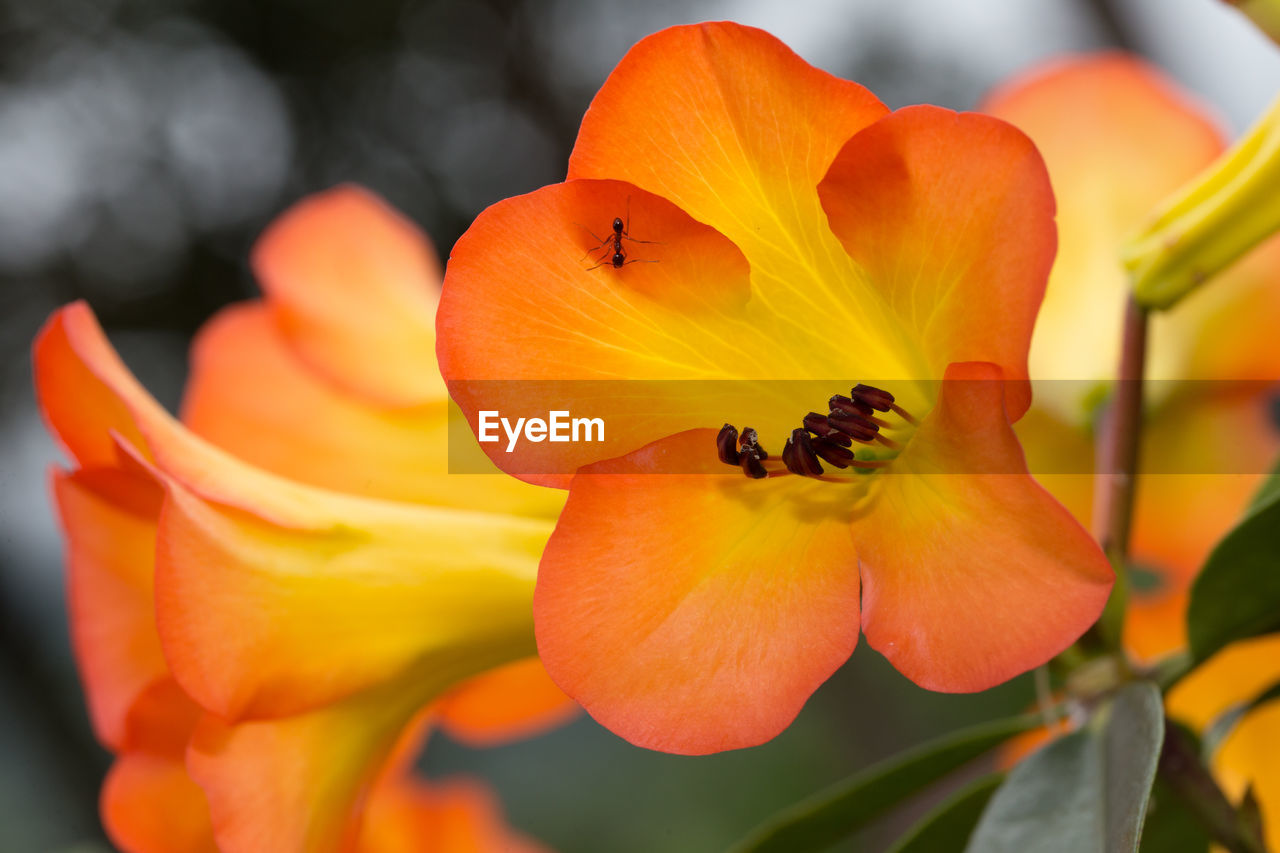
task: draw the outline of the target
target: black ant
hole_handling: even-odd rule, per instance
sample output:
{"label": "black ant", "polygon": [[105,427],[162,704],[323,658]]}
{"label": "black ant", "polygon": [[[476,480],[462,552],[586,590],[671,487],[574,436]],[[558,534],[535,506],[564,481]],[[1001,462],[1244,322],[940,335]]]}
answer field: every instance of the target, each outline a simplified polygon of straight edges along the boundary
{"label": "black ant", "polygon": [[597,241],[597,246],[591,249],[583,256],[584,260],[595,252],[603,250],[597,263],[586,271],[594,270],[607,264],[616,269],[631,263],[656,263],[656,260],[640,259],[628,259],[626,250],[622,243],[624,239],[634,243],[655,244],[659,241],[640,240],[629,236],[629,198],[627,204],[627,222],[616,216],[612,224],[612,234],[601,238],[585,226],[581,226]]}

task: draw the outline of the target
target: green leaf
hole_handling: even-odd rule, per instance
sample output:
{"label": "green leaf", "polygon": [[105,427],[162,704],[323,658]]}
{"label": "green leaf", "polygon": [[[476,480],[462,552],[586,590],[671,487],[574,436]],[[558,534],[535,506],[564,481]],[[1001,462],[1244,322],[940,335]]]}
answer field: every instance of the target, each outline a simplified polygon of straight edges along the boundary
{"label": "green leaf", "polygon": [[1146,820],[1143,829],[1140,848],[1141,853],[1208,853],[1210,840],[1206,830],[1194,814],[1181,803],[1159,777],[1153,788]]}
{"label": "green leaf", "polygon": [[1004,778],[1004,774],[997,773],[983,777],[962,788],[935,808],[891,847],[888,853],[946,853],[953,851],[960,852],[978,822],[988,802]]}
{"label": "green leaf", "polygon": [[1266,838],[1264,829],[1262,808],[1257,798],[1253,783],[1250,783],[1246,789],[1237,811],[1238,819],[1252,837],[1258,839]]}
{"label": "green leaf", "polygon": [[1050,744],[1015,767],[993,797],[965,849],[974,853],[1093,853],[1135,853],[1163,741],[1164,717],[1159,690],[1150,682],[1137,682],[1120,689],[1112,700],[1101,706],[1084,728]]}
{"label": "green leaf", "polygon": [[1216,546],[1192,586],[1187,616],[1189,643],[1194,660],[1202,662],[1228,643],[1280,629],[1280,470],[1276,470],[1259,491],[1242,521]]}
{"label": "green leaf", "polygon": [[1040,726],[1044,720],[1038,714],[1029,714],[964,729],[921,745],[864,770],[774,815],[733,848],[734,853],[800,853],[822,850],[858,830],[920,789],[1013,736]]}

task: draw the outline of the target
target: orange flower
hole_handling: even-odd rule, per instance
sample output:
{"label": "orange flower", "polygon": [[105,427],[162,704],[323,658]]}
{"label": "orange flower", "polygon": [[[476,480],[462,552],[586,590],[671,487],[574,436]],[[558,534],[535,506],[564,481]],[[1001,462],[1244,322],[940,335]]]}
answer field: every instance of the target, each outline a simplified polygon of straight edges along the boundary
{"label": "orange flower", "polygon": [[[157,515],[164,496],[160,488],[148,478],[122,470],[99,468],[54,474],[54,489],[67,538],[74,639],[95,728],[101,741],[118,756],[102,790],[102,817],[114,844],[126,851],[217,850],[205,795],[189,775],[183,759],[201,710],[177,685],[165,666],[153,618],[152,583]],[[391,762],[379,775],[364,809],[368,816],[360,830],[356,851],[421,850],[509,850],[525,843],[504,828],[492,797],[474,782],[431,784],[411,779],[409,766],[403,761]],[[422,737],[421,726],[410,727],[397,751],[411,760]],[[236,768],[242,785],[249,768]],[[439,838],[454,838],[452,846],[435,843]]]}
{"label": "orange flower", "polygon": [[[1071,471],[1090,471],[1093,443],[1085,405],[1114,376],[1123,304],[1130,287],[1118,255],[1125,237],[1144,223],[1158,203],[1205,167],[1225,148],[1225,141],[1205,111],[1154,68],[1124,54],[1105,53],[1053,61],[1020,75],[988,97],[982,108],[1021,127],[1043,152],[1058,198],[1060,245],[1030,353],[1038,406],[1017,428],[1035,474],[1085,524],[1092,517],[1093,476],[1061,472],[1063,460],[1072,460]],[[1280,379],[1280,351],[1273,344],[1274,317],[1280,316],[1280,241],[1273,241],[1171,311],[1152,317],[1147,413],[1132,543],[1133,564],[1143,572],[1131,590],[1124,643],[1134,655],[1146,661],[1184,647],[1187,590],[1210,550],[1239,517],[1280,445],[1262,380]]]}
{"label": "orange flower", "polygon": [[[1058,60],[1020,75],[989,98],[983,108],[1023,128],[1044,154],[1060,205],[1060,252],[1052,274],[1031,355],[1035,378],[1087,381],[1037,387],[1037,399],[1049,402],[1018,425],[1033,471],[1054,471],[1062,459],[1092,459],[1093,447],[1080,404],[1119,356],[1113,349],[1129,284],[1119,261],[1122,241],[1145,222],[1157,205],[1216,158],[1226,144],[1206,112],[1156,70],[1135,58],[1109,53]],[[1262,381],[1280,378],[1280,350],[1274,346],[1275,317],[1280,316],[1280,241],[1273,240],[1166,314],[1153,316],[1150,362],[1157,380],[1149,390],[1132,548],[1133,563],[1142,572],[1131,590],[1123,642],[1131,655],[1147,661],[1186,647],[1186,614],[1189,586],[1215,544],[1238,520],[1280,445]],[[1231,646],[1180,683],[1167,697],[1167,713],[1203,733],[1220,714],[1258,695],[1280,677],[1280,638],[1270,637]],[[1280,736],[1276,702],[1247,715],[1215,754],[1212,767],[1227,792],[1238,799],[1251,783],[1262,807],[1271,847],[1280,846],[1280,769],[1272,746]],[[1051,474],[1040,478],[1082,521],[1091,516],[1092,475]],[[1010,759],[1045,741],[1045,732],[1018,738],[1005,753]],[[1096,339],[1081,344],[1081,328],[1100,329]]]}
{"label": "orange flower", "polygon": [[[544,380],[583,380],[576,398],[607,424],[603,443],[485,445],[498,465],[536,481],[569,486],[569,500],[542,560],[535,604],[539,651],[553,679],[601,722],[635,744],[676,752],[703,753],[761,743],[785,728],[808,697],[851,653],[860,634],[917,684],[944,691],[979,691],[1042,663],[1073,642],[1099,614],[1112,582],[1110,569],[1087,533],[1028,476],[1010,425],[1028,409],[1026,353],[1054,250],[1053,201],[1041,158],[1020,131],[989,117],[918,106],[891,113],[865,89],[814,69],[764,32],[729,24],[706,24],[663,31],[634,46],[606,82],[585,117],[565,181],[485,210],[454,249],[437,319],[442,373],[474,428],[479,412],[538,395]],[[806,412],[864,377],[897,397],[854,464],[821,480],[788,472],[814,466],[813,437],[797,429]],[[717,462],[717,427],[725,421],[757,428],[768,478],[752,479]],[[667,408],[624,380],[687,380],[693,403]],[[744,380],[727,393],[714,393],[702,380]],[[817,442],[827,460],[849,460],[826,442]],[[786,469],[775,456],[791,434]],[[607,233],[616,216],[622,253]],[[837,423],[817,415],[817,432]],[[740,454],[725,438],[726,459]]]}
{"label": "orange flower", "polygon": [[[46,417],[79,467],[54,479],[68,544],[74,639],[96,733],[119,757],[103,792],[104,820],[119,846],[132,850],[282,850],[509,849],[519,841],[501,825],[493,799],[471,783],[426,784],[408,773],[425,712],[455,736],[480,744],[532,733],[565,719],[576,707],[551,684],[532,652],[531,602],[536,564],[561,497],[500,475],[447,476],[443,433],[448,405],[430,359],[436,261],[422,235],[366,192],[344,187],[302,202],[269,230],[254,255],[269,300],[227,309],[201,333],[186,402],[186,419],[205,441],[170,418],[126,371],[84,305],[65,307],[50,320],[35,346],[37,388]],[[387,361],[376,371],[354,357],[371,351]]]}
{"label": "orange flower", "polygon": [[1280,635],[1270,635],[1230,645],[1177,684],[1168,694],[1166,704],[1169,714],[1200,732],[1208,731],[1222,715],[1241,714],[1212,756],[1211,767],[1225,793],[1237,803],[1251,786],[1262,813],[1267,849],[1280,849],[1280,726],[1280,701],[1272,700],[1249,706],[1280,681]]}

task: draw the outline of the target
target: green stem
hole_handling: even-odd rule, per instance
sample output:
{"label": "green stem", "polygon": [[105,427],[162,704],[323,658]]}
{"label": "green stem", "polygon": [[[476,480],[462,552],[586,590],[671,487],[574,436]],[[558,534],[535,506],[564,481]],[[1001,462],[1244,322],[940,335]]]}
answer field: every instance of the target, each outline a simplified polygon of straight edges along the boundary
{"label": "green stem", "polygon": [[1166,720],[1165,739],[1159,762],[1158,772],[1172,791],[1196,817],[1215,841],[1232,853],[1267,853],[1266,847],[1255,827],[1249,821],[1241,820],[1203,763],[1192,739],[1174,722]]}
{"label": "green stem", "polygon": [[1099,446],[1102,477],[1098,477],[1096,500],[1102,511],[1101,545],[1115,572],[1115,585],[1099,622],[1098,630],[1105,645],[1112,650],[1120,650],[1128,591],[1127,566],[1136,488],[1142,425],[1143,383],[1145,371],[1148,313],[1130,296],[1126,305],[1118,380],[1111,409]]}

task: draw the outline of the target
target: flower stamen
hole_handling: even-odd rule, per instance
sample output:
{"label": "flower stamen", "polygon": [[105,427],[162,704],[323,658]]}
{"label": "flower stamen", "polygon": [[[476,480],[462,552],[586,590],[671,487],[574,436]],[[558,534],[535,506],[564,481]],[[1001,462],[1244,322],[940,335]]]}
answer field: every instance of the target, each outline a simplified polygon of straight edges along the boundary
{"label": "flower stamen", "polygon": [[[895,402],[895,398],[887,391],[860,383],[855,385],[848,396],[834,394],[829,401],[829,413],[825,416],[812,411],[804,416],[801,427],[793,429],[785,444],[781,459],[786,470],[794,474],[826,480],[821,460],[837,468],[872,469],[887,467],[894,457],[880,459],[858,459],[851,447],[854,442],[879,445],[899,453],[906,445],[882,434],[880,430],[896,428],[891,422],[874,416],[873,412],[896,414],[913,427],[920,421]],[[757,479],[784,472],[762,465],[769,456],[759,444],[758,433],[751,427],[744,428],[740,439],[736,427],[726,423],[717,436],[717,452],[723,463],[740,466],[747,476]]]}
{"label": "flower stamen", "polygon": [[740,466],[745,475],[754,479],[761,479],[767,477],[769,473],[762,462],[770,457],[759,443],[757,431],[747,426],[743,431],[740,438],[737,429],[733,425],[726,423],[717,434],[717,450],[720,460],[727,464]]}

